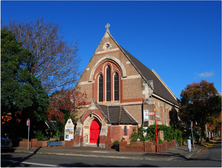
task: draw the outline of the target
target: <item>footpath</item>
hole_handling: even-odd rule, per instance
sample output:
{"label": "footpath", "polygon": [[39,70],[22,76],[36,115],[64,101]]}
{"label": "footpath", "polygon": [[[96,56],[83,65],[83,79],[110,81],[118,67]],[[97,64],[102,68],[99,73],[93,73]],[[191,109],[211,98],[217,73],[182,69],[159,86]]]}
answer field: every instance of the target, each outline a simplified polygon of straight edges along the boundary
{"label": "footpath", "polygon": [[54,147],[30,148],[28,151],[26,147],[14,147],[14,152],[17,153],[22,153],[35,154],[52,155],[82,157],[99,158],[114,159],[135,160],[140,160],[161,161],[171,161],[182,160],[186,160],[190,158],[195,155],[196,155],[204,149],[213,145],[220,137],[217,137],[212,140],[204,145],[200,145],[196,144],[194,149],[193,146],[191,152],[188,151],[187,145],[184,145],[161,152],[157,153],[133,152],[120,152],[115,149],[100,148],[90,147]]}

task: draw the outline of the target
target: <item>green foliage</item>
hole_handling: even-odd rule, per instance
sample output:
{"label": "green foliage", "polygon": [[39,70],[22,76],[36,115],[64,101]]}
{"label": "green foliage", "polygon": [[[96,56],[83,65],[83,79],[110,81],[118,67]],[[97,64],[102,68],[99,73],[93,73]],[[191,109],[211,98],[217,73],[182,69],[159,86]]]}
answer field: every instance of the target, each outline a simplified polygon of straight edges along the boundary
{"label": "green foliage", "polygon": [[189,85],[183,90],[182,91],[180,96],[181,102],[181,107],[179,113],[179,115],[183,122],[190,120],[194,122],[197,122],[198,124],[202,129],[202,136],[204,136],[203,134],[205,127],[204,127],[207,122],[210,122],[210,117],[213,116],[218,116],[218,115],[221,111],[221,97],[214,86],[214,83],[210,83],[202,79],[200,83],[193,83]]}
{"label": "green foliage", "polygon": [[158,142],[158,144],[163,144],[163,142],[159,137]]}
{"label": "green foliage", "polygon": [[[32,69],[36,61],[30,50],[23,48],[22,43],[16,41],[15,35],[3,28],[1,31],[1,94],[1,104],[2,116],[10,112],[12,119],[9,121],[13,128],[12,132],[17,132],[20,134],[25,133],[24,131],[26,126],[25,121],[26,123],[27,118],[30,118],[31,124],[31,130],[35,130],[40,129],[44,124],[44,122],[47,118],[45,113],[45,109],[49,104],[49,98],[46,92],[42,87],[39,79],[32,75],[33,70]],[[16,118],[21,119],[20,125],[16,122]],[[19,115],[18,111],[21,112]]]}
{"label": "green foliage", "polygon": [[183,132],[179,130],[175,130],[174,134],[174,138],[175,138],[177,143],[180,145],[181,145],[182,140],[182,136]]}
{"label": "green foliage", "polygon": [[117,140],[116,140],[113,145],[116,146],[120,145],[119,144],[119,141]]}
{"label": "green foliage", "polygon": [[37,134],[35,136],[36,139],[38,139],[38,141],[42,141],[44,138],[44,133],[43,135],[42,131],[37,131]]}
{"label": "green foliage", "polygon": [[[147,128],[148,129],[140,128],[137,133],[136,129],[135,131],[134,129],[132,135],[130,136],[131,142],[136,142],[138,138],[142,142],[146,142],[148,140],[152,141],[154,145],[156,144],[156,140],[155,125],[152,125]],[[172,127],[163,125],[157,125],[157,129],[158,131],[162,130],[164,133],[164,139],[169,142],[175,138],[180,145],[181,143],[181,141],[183,132],[178,130],[173,131],[175,130]],[[158,141],[159,144],[162,144],[163,142],[160,138]],[[142,135],[146,132],[147,132],[147,136]]]}
{"label": "green foliage", "polygon": [[133,129],[133,132],[130,137],[131,142],[137,142],[137,140],[139,137],[139,136],[135,129]]}
{"label": "green foliage", "polygon": [[[173,128],[169,126],[161,125],[157,125],[157,129],[158,131],[160,130],[164,131],[164,139],[169,142],[174,138],[174,133],[173,135],[174,131]],[[148,139],[152,140],[150,141],[155,141],[156,137],[155,130],[155,125],[152,125],[148,127],[147,131],[147,135]]]}
{"label": "green foliage", "polygon": [[137,142],[137,139],[140,139],[141,142],[144,142],[148,140],[148,137],[144,137],[144,134],[147,130],[142,127],[138,129],[138,130],[137,132],[134,128],[133,132],[130,137],[131,142]]}

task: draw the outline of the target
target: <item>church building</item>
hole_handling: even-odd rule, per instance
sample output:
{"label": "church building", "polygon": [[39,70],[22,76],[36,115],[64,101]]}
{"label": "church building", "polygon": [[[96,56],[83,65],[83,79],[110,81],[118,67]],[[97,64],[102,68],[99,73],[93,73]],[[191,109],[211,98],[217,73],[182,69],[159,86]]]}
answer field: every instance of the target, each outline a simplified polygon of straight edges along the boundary
{"label": "church building", "polygon": [[154,107],[156,110],[157,124],[170,126],[170,113],[177,113],[179,108],[179,102],[177,98],[162,80],[155,71],[148,68],[135,57],[120,45],[116,41],[111,34],[109,29],[110,25],[107,24],[105,33],[88,64],[77,83],[76,86],[80,88],[80,91],[87,93],[87,99],[84,105],[78,107],[76,124],[75,129],[74,146],[96,146],[104,148],[107,147],[115,141],[120,141],[123,139],[129,143],[130,141],[130,137],[134,129],[139,129],[141,126],[148,127],[155,124],[154,111]]}

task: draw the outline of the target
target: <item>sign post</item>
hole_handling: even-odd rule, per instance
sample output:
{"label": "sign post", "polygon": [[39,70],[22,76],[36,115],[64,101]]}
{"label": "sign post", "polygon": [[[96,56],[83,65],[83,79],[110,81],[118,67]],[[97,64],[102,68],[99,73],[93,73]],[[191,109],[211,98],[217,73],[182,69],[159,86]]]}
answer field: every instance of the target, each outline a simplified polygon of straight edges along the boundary
{"label": "sign post", "polygon": [[154,106],[155,120],[155,125],[156,139],[156,153],[158,153],[158,141],[157,128],[157,123],[156,116],[157,118],[156,113],[157,110],[155,104]]}
{"label": "sign post", "polygon": [[26,124],[28,127],[28,139],[27,146],[27,150],[29,150],[29,139],[30,125],[30,119],[28,117]]}

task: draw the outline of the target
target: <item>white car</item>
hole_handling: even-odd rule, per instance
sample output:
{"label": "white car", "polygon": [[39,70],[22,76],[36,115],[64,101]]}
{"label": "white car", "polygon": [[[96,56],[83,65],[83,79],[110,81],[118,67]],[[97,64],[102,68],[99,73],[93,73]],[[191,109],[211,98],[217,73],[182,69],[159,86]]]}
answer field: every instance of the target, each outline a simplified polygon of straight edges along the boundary
{"label": "white car", "polygon": [[11,140],[5,138],[1,138],[1,149],[11,149],[12,148],[12,144]]}

